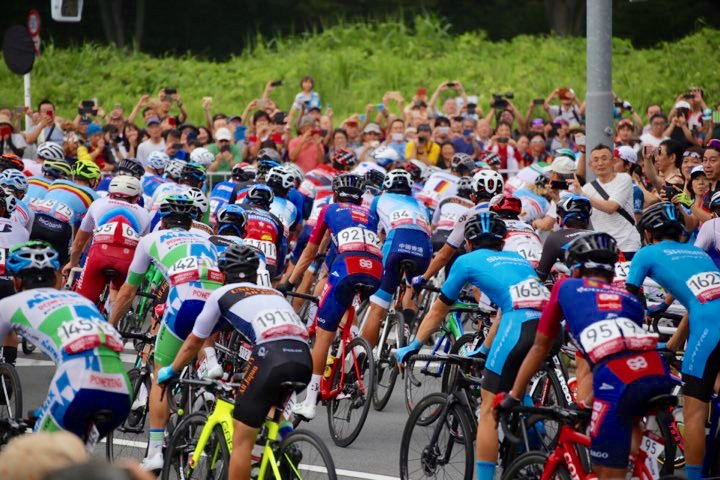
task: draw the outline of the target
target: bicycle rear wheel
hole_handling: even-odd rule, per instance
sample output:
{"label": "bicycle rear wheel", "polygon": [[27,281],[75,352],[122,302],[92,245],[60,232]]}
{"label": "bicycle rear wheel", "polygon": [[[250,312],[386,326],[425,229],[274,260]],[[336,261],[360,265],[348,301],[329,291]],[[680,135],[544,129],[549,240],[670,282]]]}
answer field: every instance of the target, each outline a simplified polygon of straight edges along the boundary
{"label": "bicycle rear wheel", "polygon": [[338,387],[341,376],[341,371],[344,371],[344,379],[338,395],[327,402],[327,411],[330,433],[334,443],[342,448],[351,444],[358,436],[366,420],[371,402],[375,371],[375,366],[372,351],[367,341],[361,337],[356,337],[348,343],[345,354],[345,358],[337,358],[335,362],[340,362],[335,371],[332,386],[333,390]]}
{"label": "bicycle rear wheel", "polygon": [[[547,460],[547,455],[542,453],[534,452],[528,452],[517,457],[505,470],[502,475],[502,480],[539,480],[543,474]],[[570,480],[571,476],[567,469],[561,465],[555,471],[550,478],[553,480]]]}
{"label": "bicycle rear wheel", "polygon": [[319,436],[312,432],[300,430],[296,430],[283,439],[276,455],[281,476],[283,480],[336,480],[337,476],[334,463],[331,454]]}
{"label": "bicycle rear wheel", "polygon": [[160,479],[167,480],[181,479],[185,480],[196,479],[208,479],[219,480],[227,478],[230,458],[230,454],[221,427],[216,424],[196,464],[191,469],[189,461],[197,445],[201,433],[207,422],[207,415],[196,413],[185,418],[176,428],[168,443],[165,455],[165,462]]}
{"label": "bicycle rear wheel", "polygon": [[123,423],[106,437],[106,458],[111,462],[120,458],[128,458],[140,461],[146,456],[148,443],[148,428],[149,394],[151,386],[151,381],[149,373],[143,373],[140,369],[134,368],[129,371],[128,375],[132,389],[132,402],[130,413]]}
{"label": "bicycle rear wheel", "polygon": [[375,365],[375,381],[372,400],[374,409],[380,411],[384,409],[388,402],[392,394],[398,375],[398,371],[393,356],[393,349],[397,348],[398,340],[398,322],[400,319],[398,315],[388,315],[384,329],[387,329],[387,335],[383,344],[378,346],[378,355]]}
{"label": "bicycle rear wheel", "polygon": [[416,480],[426,478],[447,478],[471,480],[474,476],[473,430],[466,412],[457,404],[446,406],[448,398],[442,394],[433,394],[421,400],[412,412],[406,423],[401,443],[400,458],[400,476],[402,480]]}
{"label": "bicycle rear wheel", "polygon": [[0,363],[0,419],[10,419],[21,420],[23,413],[23,403],[21,382],[17,372],[13,365],[6,363]]}

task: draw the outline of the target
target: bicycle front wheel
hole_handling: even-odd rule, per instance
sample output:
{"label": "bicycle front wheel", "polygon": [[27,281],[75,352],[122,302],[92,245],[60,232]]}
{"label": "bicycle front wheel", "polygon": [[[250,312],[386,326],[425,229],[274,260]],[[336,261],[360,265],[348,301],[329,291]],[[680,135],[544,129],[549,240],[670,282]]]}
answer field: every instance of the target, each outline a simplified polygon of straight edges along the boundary
{"label": "bicycle front wheel", "polygon": [[122,424],[106,437],[106,458],[111,462],[120,458],[127,458],[141,461],[146,455],[148,444],[147,437],[148,433],[149,395],[151,384],[150,375],[138,369],[132,369],[127,373],[132,387],[132,402],[130,412]]}
{"label": "bicycle front wheel", "polygon": [[23,413],[23,403],[21,383],[17,371],[13,365],[6,363],[0,363],[0,419],[10,419],[21,420]]}
{"label": "bicycle front wheel", "polygon": [[207,415],[196,413],[185,418],[176,428],[168,443],[165,456],[165,461],[161,476],[162,480],[170,480],[181,479],[185,480],[196,479],[208,479],[219,480],[227,478],[230,458],[230,453],[220,426],[216,425],[210,435],[196,464],[192,465],[190,461],[198,443],[201,434],[207,422]]}
{"label": "bicycle front wheel", "polygon": [[282,480],[337,480],[335,466],[331,454],[319,436],[310,431],[296,430],[283,439],[276,455]]}
{"label": "bicycle front wheel", "polygon": [[[340,388],[339,394],[328,401],[326,407],[330,432],[334,443],[341,447],[347,447],[357,438],[366,420],[371,402],[375,371],[375,365],[372,350],[368,342],[363,337],[356,337],[348,343],[344,358],[337,358],[335,362],[340,362],[335,371],[332,389]],[[344,371],[342,386],[340,380]]]}
{"label": "bicycle front wheel", "polygon": [[[515,480],[519,479],[526,480],[539,480],[543,474],[547,460],[546,454],[535,452],[528,452],[517,457],[502,474],[502,480]],[[555,470],[550,478],[552,480],[571,480],[570,472],[562,465]]]}
{"label": "bicycle front wheel", "polygon": [[443,377],[443,372],[448,370],[448,366],[445,361],[440,359],[432,361],[424,360],[416,360],[412,358],[406,363],[404,388],[406,409],[409,415],[419,401],[432,393],[441,392],[441,380]]}

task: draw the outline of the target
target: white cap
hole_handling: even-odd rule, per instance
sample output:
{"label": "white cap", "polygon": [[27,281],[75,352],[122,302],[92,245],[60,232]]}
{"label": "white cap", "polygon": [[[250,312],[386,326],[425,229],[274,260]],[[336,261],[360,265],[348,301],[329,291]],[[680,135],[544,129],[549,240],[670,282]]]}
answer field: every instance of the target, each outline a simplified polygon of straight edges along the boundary
{"label": "white cap", "polygon": [[702,165],[697,165],[691,169],[691,177],[695,175],[696,174],[704,174],[704,169]]}
{"label": "white cap", "polygon": [[576,172],[576,168],[575,161],[569,157],[565,156],[561,156],[554,159],[548,169],[548,171],[554,172],[563,175],[571,175]]}
{"label": "white cap", "polygon": [[681,100],[676,103],[674,107],[675,109],[684,108],[690,110],[691,110],[691,106],[687,101]]}
{"label": "white cap", "polygon": [[232,137],[229,129],[225,127],[220,127],[215,133],[215,139],[218,141],[222,140],[231,141]]}
{"label": "white cap", "polygon": [[626,145],[624,145],[617,148],[617,156],[621,159],[625,161],[629,162],[633,164],[637,164],[638,159],[637,158],[637,154],[633,148]]}

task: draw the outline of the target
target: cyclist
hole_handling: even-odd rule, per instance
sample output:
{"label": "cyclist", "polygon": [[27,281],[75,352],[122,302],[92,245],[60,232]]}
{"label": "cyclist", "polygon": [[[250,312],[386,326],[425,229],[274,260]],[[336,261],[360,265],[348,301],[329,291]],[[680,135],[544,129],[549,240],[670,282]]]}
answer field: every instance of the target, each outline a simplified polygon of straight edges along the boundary
{"label": "cyclist", "polygon": [[[160,368],[171,364],[185,339],[192,329],[196,318],[209,294],[222,284],[222,275],[217,268],[217,251],[205,236],[190,231],[196,207],[186,194],[169,196],[161,205],[159,210],[161,230],[152,232],[141,238],[128,271],[127,279],[118,293],[109,321],[114,325],[126,314],[151,263],[162,273],[170,288],[165,311],[155,345],[155,379]],[[162,469],[163,461],[162,448],[165,428],[169,414],[167,401],[161,401],[161,390],[154,381],[149,395],[150,417],[149,447],[143,467],[148,470]]]}
{"label": "cyclist", "polygon": [[238,163],[233,166],[231,172],[230,179],[215,184],[209,196],[210,208],[210,214],[209,219],[211,226],[216,224],[218,211],[237,197],[236,187],[244,186],[255,179],[256,170],[245,163]]}
{"label": "cyclist", "polygon": [[244,244],[240,241],[245,235],[245,229],[247,222],[247,214],[244,208],[239,205],[233,204],[224,205],[218,212],[217,217],[218,220],[214,228],[214,234],[209,239],[216,247],[218,253],[222,253],[227,247],[237,243]]}
{"label": "cyclist", "polygon": [[505,222],[507,229],[507,235],[505,239],[504,250],[518,252],[536,268],[541,256],[543,248],[542,242],[536,234],[531,226],[520,219],[520,215],[522,210],[522,203],[520,199],[510,194],[500,194],[491,199],[489,208],[491,212],[495,213]]}
{"label": "cyclist", "polygon": [[457,185],[459,177],[467,175],[475,168],[475,164],[471,157],[464,153],[457,153],[452,156],[450,167],[450,171],[441,170],[432,174],[424,184],[423,190],[415,196],[420,200],[423,201],[428,208],[433,211],[438,207],[439,202],[443,199],[457,194]]}
{"label": "cyclist", "polygon": [[310,379],[312,363],[307,342],[308,336],[305,326],[288,302],[276,290],[257,286],[256,275],[260,262],[256,249],[247,246],[233,245],[220,256],[220,266],[225,276],[226,284],[210,294],[192,330],[173,363],[160,370],[158,381],[163,383],[178,375],[184,365],[194,358],[204,341],[222,324],[228,324],[247,337],[254,347],[246,369],[248,373],[244,376],[235,401],[232,449],[228,478],[237,479],[250,478],[251,454],[259,430],[273,406],[280,401],[277,394],[283,382],[296,382],[306,384]]}
{"label": "cyclist", "polygon": [[[140,179],[122,174],[113,178],[109,186],[109,195],[93,202],[81,223],[71,249],[70,261],[63,269],[63,275],[68,276],[72,268],[80,265],[80,258],[88,244],[92,241],[76,291],[94,303],[98,302],[109,279],[114,290],[120,288],[127,274],[137,245],[141,236],[147,232],[150,222],[149,213],[137,204],[142,194]],[[114,278],[107,278],[107,270],[113,270]]]}
{"label": "cyclist", "polygon": [[412,278],[413,288],[418,289],[436,274],[442,268],[446,266],[455,255],[457,250],[463,246],[464,240],[464,231],[467,221],[478,213],[489,211],[489,202],[494,196],[503,192],[504,186],[504,180],[500,174],[492,170],[482,170],[473,175],[473,198],[475,205],[459,218],[445,244],[436,253],[427,269],[422,275],[418,275]]}
{"label": "cyclist", "polygon": [[164,151],[152,151],[147,158],[147,166],[143,175],[141,178],[144,204],[148,205],[159,185],[168,182],[168,179],[163,176],[167,165],[170,160],[169,156]]}
{"label": "cyclist", "polygon": [[[384,192],[373,200],[370,211],[379,217],[381,227],[386,236],[383,246],[383,268],[381,286],[370,299],[370,310],[361,334],[373,347],[377,344],[382,322],[386,314],[395,291],[403,280],[402,275],[406,274],[408,279],[426,269],[432,256],[432,245],[430,239],[430,217],[428,211],[423,204],[412,196],[412,177],[405,169],[396,169],[388,172],[384,181]],[[404,295],[402,308],[405,325],[411,328],[417,309],[410,295]],[[409,261],[413,265],[405,273],[400,270],[401,264]]]}
{"label": "cyclist", "polygon": [[[57,364],[57,369],[51,382],[48,397],[41,409],[34,427],[34,431],[48,431],[67,430],[82,438],[103,438],[123,422],[130,410],[130,384],[119,354],[123,349],[123,341],[115,329],[105,319],[90,301],[75,292],[57,290],[63,279],[59,274],[59,255],[48,243],[39,241],[30,241],[14,246],[7,258],[7,270],[12,275],[15,289],[19,292],[0,301],[0,338],[4,338],[10,331],[19,331]],[[112,411],[112,415],[107,421],[99,421],[95,414],[108,410]],[[90,422],[94,422],[94,429],[89,433]]]}
{"label": "cyclist", "polygon": [[690,480],[699,479],[705,448],[705,426],[709,402],[720,367],[720,330],[717,326],[717,320],[720,316],[720,272],[710,257],[701,249],[682,241],[685,232],[682,215],[675,205],[669,202],[662,202],[645,209],[638,224],[647,245],[639,250],[632,260],[625,287],[631,292],[639,295],[644,279],[649,276],[683,305],[687,310],[690,318],[685,317],[668,343],[668,348],[675,349],[687,338],[686,353],[682,366],[684,404],[683,409],[685,427],[686,457],[687,464],[685,469]]}
{"label": "cyclist", "polygon": [[425,182],[432,172],[428,166],[420,160],[412,159],[402,164],[401,168],[403,168],[411,174],[413,181],[413,186],[412,188],[413,196],[417,196],[423,190]]}
{"label": "cyclist", "polygon": [[498,451],[497,427],[492,412],[494,396],[510,389],[519,367],[532,344],[541,311],[549,296],[548,290],[538,282],[535,272],[530,263],[516,252],[502,251],[507,229],[504,222],[493,212],[482,212],[472,216],[465,224],[465,234],[467,247],[470,252],[457,259],[437,299],[419,326],[416,336],[408,346],[397,350],[395,354],[399,363],[404,362],[409,354],[419,351],[422,346],[438,328],[466,283],[470,283],[488,296],[502,310],[502,319],[496,319],[494,341],[488,338],[480,349],[480,354],[487,354],[487,360],[483,374],[480,409],[476,441],[479,479],[486,480],[493,478]]}
{"label": "cyclist", "polygon": [[299,213],[295,205],[289,200],[288,196],[290,189],[294,187],[295,174],[283,166],[271,168],[266,177],[266,183],[273,191],[274,197],[269,211],[280,219],[284,227],[285,238],[289,238],[291,232],[294,232],[300,221]]}
{"label": "cyclist", "polygon": [[497,395],[496,404],[501,408],[509,408],[519,404],[532,377],[545,361],[562,329],[562,320],[580,354],[576,358],[579,402],[592,407],[592,423],[590,429],[592,444],[590,451],[594,471],[600,479],[625,478],[630,453],[633,428],[647,412],[649,399],[659,395],[669,394],[674,385],[664,361],[656,350],[658,335],[644,330],[645,311],[640,301],[626,290],[612,285],[616,263],[619,256],[616,240],[606,233],[592,232],[577,237],[568,244],[565,263],[570,269],[571,277],[556,282],[539,323],[534,343],[522,365],[508,394]]}
{"label": "cyclist", "polygon": [[79,161],[73,166],[72,180],[58,179],[53,182],[42,199],[35,199],[30,202],[30,208],[34,210],[35,218],[30,235],[32,240],[45,240],[56,249],[60,257],[61,264],[65,264],[69,259],[69,251],[73,233],[73,227],[79,224],[82,217],[95,199],[99,198],[93,189],[97,184],[100,178],[101,172],[95,163]]}
{"label": "cyclist", "polygon": [[269,274],[272,279],[281,274],[283,270],[287,247],[283,224],[279,218],[269,211],[273,201],[274,195],[271,188],[263,184],[258,184],[249,189],[242,205],[246,210],[248,217],[245,227],[246,233],[244,239],[246,243],[259,249],[265,257]]}
{"label": "cyclist", "polygon": [[720,268],[720,219],[720,192],[716,192],[710,199],[709,206],[714,218],[703,223],[694,243],[697,247],[701,248],[707,252]]}
{"label": "cyclist", "polygon": [[[151,229],[154,229],[160,219],[157,213],[161,200],[168,196],[182,194],[188,194],[188,190],[193,187],[197,188],[201,188],[206,178],[205,169],[200,165],[194,162],[170,161],[166,170],[166,174],[173,176],[177,173],[177,183],[169,182],[159,185],[156,190],[149,204],[144,205],[150,210],[152,216]],[[179,173],[175,172],[179,167],[178,163],[183,163]]]}
{"label": "cyclist", "polygon": [[565,253],[564,247],[572,240],[591,231],[589,225],[592,208],[590,202],[586,197],[574,194],[570,194],[557,202],[557,219],[560,229],[550,233],[545,241],[537,271],[541,280],[546,281],[553,267],[558,260],[564,259]]}
{"label": "cyclist", "polygon": [[371,293],[379,287],[382,274],[382,255],[377,234],[378,217],[365,207],[361,206],[365,184],[363,176],[345,173],[337,176],[333,180],[334,202],[323,208],[312,231],[306,247],[288,281],[279,290],[288,290],[302,278],[304,272],[314,260],[325,237],[329,233],[330,245],[326,259],[330,274],[322,294],[315,318],[318,327],[312,352],[313,360],[313,373],[305,402],[296,405],[294,412],[308,419],[314,419],[319,388],[329,349],[341,320],[353,300],[356,285],[360,283],[368,285]]}
{"label": "cyclist", "polygon": [[72,171],[72,166],[66,161],[63,149],[55,143],[49,142],[44,142],[38,149],[37,157],[43,161],[41,168],[42,175],[37,176],[33,176],[28,179],[28,189],[26,195],[29,200],[37,198],[43,198],[52,182],[58,179],[71,177]]}
{"label": "cyclist", "polygon": [[16,169],[8,169],[0,173],[0,187],[10,190],[13,194],[17,201],[16,208],[12,215],[14,220],[21,224],[26,228],[31,228],[34,221],[34,213],[25,202],[24,199],[28,189],[28,181],[26,176],[20,171]]}
{"label": "cyclist", "polygon": [[[141,180],[145,172],[145,169],[140,161],[129,157],[123,159],[118,162],[117,167],[116,176],[130,176]],[[111,175],[105,175],[96,186],[94,189],[102,195],[106,195],[109,189],[109,185],[113,178]],[[141,201],[141,206],[144,205],[142,198]]]}
{"label": "cyclist", "polygon": [[205,219],[209,209],[209,202],[206,196],[199,188],[191,187],[184,193],[189,196],[193,202],[196,211],[195,214],[195,219],[191,228],[191,232],[199,233],[208,236],[212,235],[214,233],[211,227],[202,220]]}

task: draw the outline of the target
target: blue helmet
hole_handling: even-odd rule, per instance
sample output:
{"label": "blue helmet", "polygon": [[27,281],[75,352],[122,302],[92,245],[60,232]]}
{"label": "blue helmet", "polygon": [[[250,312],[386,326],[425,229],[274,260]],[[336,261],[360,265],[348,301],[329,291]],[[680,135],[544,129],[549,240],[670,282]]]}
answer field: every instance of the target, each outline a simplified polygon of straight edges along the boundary
{"label": "blue helmet", "polygon": [[201,183],[205,181],[206,177],[206,169],[201,165],[195,162],[187,162],[183,167],[180,176],[180,180],[191,180],[195,182]]}
{"label": "blue helmet", "polygon": [[236,204],[227,204],[219,209],[217,216],[217,230],[218,234],[227,234],[242,237],[245,231],[245,226],[247,222],[247,214],[244,208]]}
{"label": "blue helmet", "polygon": [[557,205],[557,213],[564,225],[569,219],[576,219],[586,223],[589,221],[592,211],[592,207],[589,199],[580,195],[572,194],[561,198]]}
{"label": "blue helmet", "polygon": [[16,191],[25,192],[27,191],[28,185],[27,177],[20,171],[16,169],[7,169],[0,174],[0,186],[9,187]]}
{"label": "blue helmet", "polygon": [[257,171],[257,175],[262,176],[266,176],[270,171],[272,169],[281,165],[278,161],[273,160],[269,159],[262,159],[258,161]]}
{"label": "blue helmet", "polygon": [[160,151],[154,151],[149,154],[147,159],[147,163],[149,167],[157,170],[164,170],[166,166],[170,159],[168,155],[164,152]]}
{"label": "blue helmet", "polygon": [[6,262],[6,267],[9,273],[14,276],[18,276],[27,271],[51,269],[55,271],[59,270],[60,266],[58,253],[49,243],[42,241],[32,240],[13,247],[9,253]]}
{"label": "blue helmet", "polygon": [[245,198],[245,202],[254,205],[258,205],[268,211],[274,199],[274,192],[270,187],[264,184],[255,184],[248,191]]}
{"label": "blue helmet", "polygon": [[475,215],[468,220],[465,226],[464,233],[465,239],[473,243],[483,239],[491,239],[500,240],[504,239],[507,233],[507,229],[506,225],[500,217],[493,212],[482,212]]}

